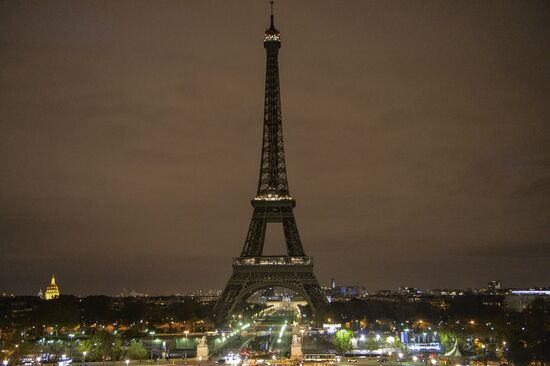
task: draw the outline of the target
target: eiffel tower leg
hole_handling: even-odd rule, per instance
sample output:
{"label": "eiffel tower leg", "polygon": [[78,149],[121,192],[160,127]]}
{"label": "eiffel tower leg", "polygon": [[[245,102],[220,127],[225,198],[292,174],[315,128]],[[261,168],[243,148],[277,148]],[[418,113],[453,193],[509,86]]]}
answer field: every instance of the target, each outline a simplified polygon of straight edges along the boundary
{"label": "eiffel tower leg", "polygon": [[319,317],[323,315],[323,314],[327,309],[327,301],[326,297],[318,283],[314,284],[307,284],[303,286],[305,292],[310,300],[310,304],[315,304],[315,307],[312,306],[312,308],[314,315]]}
{"label": "eiffel tower leg", "polygon": [[259,256],[262,254],[265,237],[267,220],[266,215],[266,211],[265,207],[255,207],[254,210],[249,228],[241,256],[242,257],[252,257]]}
{"label": "eiffel tower leg", "polygon": [[234,307],[239,294],[242,290],[243,285],[237,285],[229,283],[224,290],[221,296],[218,300],[214,308],[214,314],[215,322],[217,326],[221,326],[226,323],[229,319],[230,314],[230,310]]}
{"label": "eiffel tower leg", "polygon": [[293,213],[292,208],[287,208],[289,209],[283,211],[283,217],[282,221],[286,244],[287,246],[287,252],[289,256],[305,256],[305,254],[299,235],[295,220]]}

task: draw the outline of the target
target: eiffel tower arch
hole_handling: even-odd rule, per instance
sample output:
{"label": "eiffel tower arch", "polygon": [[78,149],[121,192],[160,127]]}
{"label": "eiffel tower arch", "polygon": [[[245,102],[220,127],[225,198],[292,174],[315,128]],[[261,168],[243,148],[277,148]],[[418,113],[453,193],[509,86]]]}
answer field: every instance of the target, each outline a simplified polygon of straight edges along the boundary
{"label": "eiffel tower arch", "polygon": [[[263,136],[259,181],[256,196],[251,202],[253,211],[249,228],[240,257],[233,258],[233,272],[225,288],[214,309],[214,317],[218,325],[228,322],[237,306],[242,303],[256,291],[264,288],[277,286],[289,289],[301,295],[309,304],[315,316],[327,303],[326,298],[313,272],[313,259],[305,254],[296,223],[293,210],[296,204],[289,192],[284,151],[280,94],[278,55],[281,45],[280,34],[274,25],[274,19],[272,10],[270,27],[264,33],[264,47],[266,51],[266,71],[264,109]],[[287,254],[283,256],[264,256],[263,252],[267,223],[278,223],[282,224],[286,245]]]}

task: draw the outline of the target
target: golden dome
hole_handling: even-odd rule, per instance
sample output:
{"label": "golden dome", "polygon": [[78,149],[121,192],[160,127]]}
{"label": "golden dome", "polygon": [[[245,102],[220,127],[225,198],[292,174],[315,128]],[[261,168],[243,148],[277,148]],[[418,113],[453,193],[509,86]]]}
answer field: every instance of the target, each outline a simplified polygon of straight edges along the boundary
{"label": "golden dome", "polygon": [[55,276],[53,275],[50,283],[46,289],[45,291],[44,298],[47,300],[49,300],[57,298],[60,296],[60,292],[58,287],[55,281]]}

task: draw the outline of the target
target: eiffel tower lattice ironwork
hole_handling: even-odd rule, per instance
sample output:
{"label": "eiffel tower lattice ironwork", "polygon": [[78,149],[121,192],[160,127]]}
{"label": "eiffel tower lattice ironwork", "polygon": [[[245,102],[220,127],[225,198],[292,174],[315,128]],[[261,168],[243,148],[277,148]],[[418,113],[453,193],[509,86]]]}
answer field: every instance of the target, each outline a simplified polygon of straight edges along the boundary
{"label": "eiffel tower lattice ironwork", "polygon": [[[256,196],[252,201],[253,211],[252,218],[241,255],[233,260],[233,273],[214,309],[214,315],[217,323],[222,324],[229,321],[236,306],[244,301],[255,292],[266,287],[280,286],[297,292],[308,302],[314,314],[326,305],[326,299],[313,272],[313,262],[311,257],[306,256],[298,232],[293,212],[295,201],[289,194],[284,152],[279,79],[278,54],[281,44],[279,31],[274,27],[273,12],[271,10],[271,26],[265,31],[264,44],[267,53],[262,152],[258,187]],[[264,256],[263,251],[265,236],[268,223],[282,223],[287,251],[287,256]]]}

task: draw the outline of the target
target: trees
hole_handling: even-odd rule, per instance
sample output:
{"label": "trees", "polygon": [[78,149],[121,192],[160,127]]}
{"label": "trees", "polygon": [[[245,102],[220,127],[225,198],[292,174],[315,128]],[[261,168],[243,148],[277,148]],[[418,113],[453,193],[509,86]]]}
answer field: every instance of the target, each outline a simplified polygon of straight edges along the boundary
{"label": "trees", "polygon": [[364,348],[370,351],[379,350],[377,349],[381,348],[381,342],[380,342],[373,337],[369,337],[365,343],[365,344]]}
{"label": "trees", "polygon": [[352,332],[349,330],[345,329],[341,329],[336,332],[335,337],[334,344],[338,352],[343,355],[346,352],[352,349],[352,341],[351,343]]}
{"label": "trees", "polygon": [[528,347],[527,342],[521,337],[515,336],[511,338],[508,344],[508,349],[506,353],[508,359],[516,366],[525,366],[529,365],[532,361],[532,356],[531,351]]}
{"label": "trees", "polygon": [[105,331],[100,331],[95,334],[89,339],[81,341],[78,345],[77,349],[80,354],[86,353],[86,359],[90,361],[119,360],[122,356],[122,342],[119,336],[114,335]]}
{"label": "trees", "polygon": [[33,324],[43,324],[51,326],[55,326],[56,331],[60,325],[61,326],[74,327],[80,324],[80,316],[79,299],[74,296],[64,295],[60,297],[49,301],[39,301],[33,310],[32,317]]}
{"label": "trees", "polygon": [[144,346],[143,346],[141,342],[134,340],[130,343],[128,350],[128,355],[129,359],[133,360],[137,360],[141,361],[147,358],[148,353]]}
{"label": "trees", "polygon": [[532,363],[544,364],[550,362],[550,332],[547,327],[550,311],[550,301],[546,301],[542,299],[536,299],[522,313],[523,321],[517,324],[515,329],[511,327],[508,338],[508,349],[506,353],[507,358],[517,366],[521,366],[528,365]]}
{"label": "trees", "polygon": [[[91,352],[93,345],[92,341],[89,339],[86,339],[79,341],[76,348],[79,355],[90,355],[91,357]],[[88,357],[88,360],[90,360],[93,358]]]}
{"label": "trees", "polygon": [[448,351],[452,349],[454,346],[456,342],[458,337],[457,334],[447,330],[440,330],[439,333],[439,339],[444,351]]}

